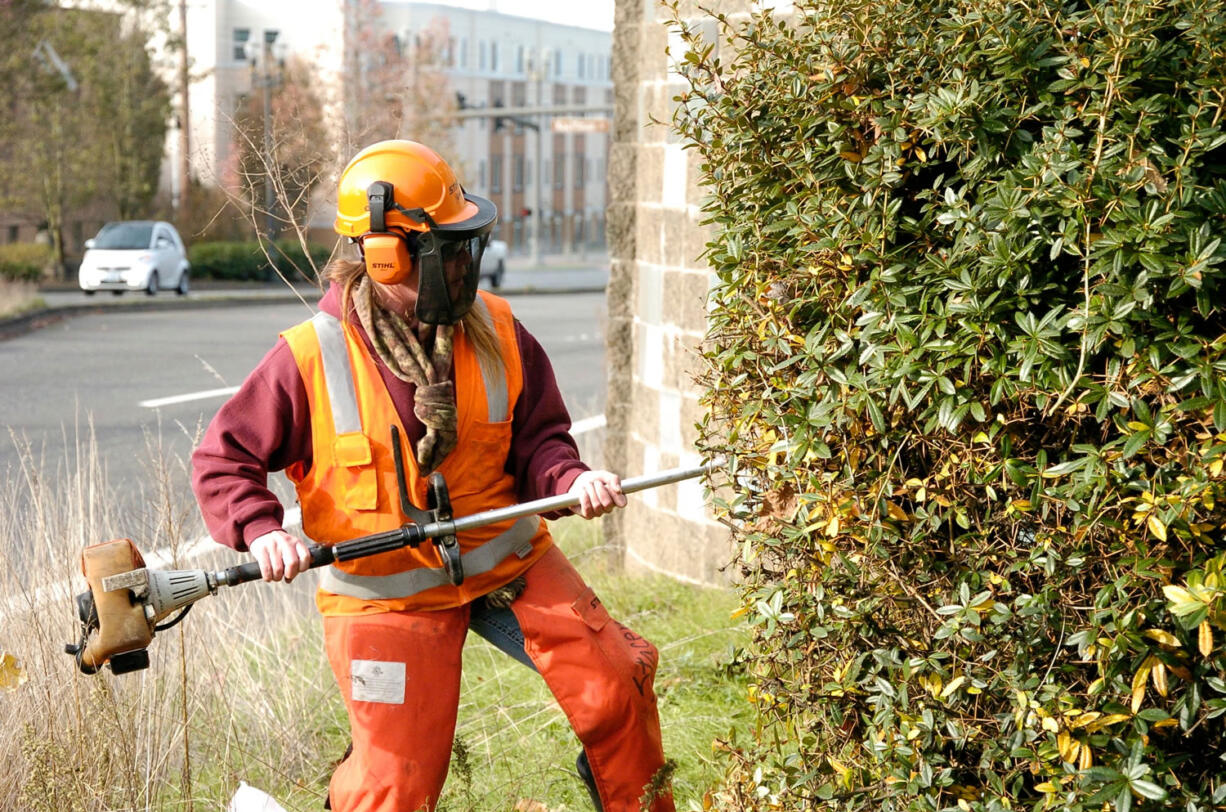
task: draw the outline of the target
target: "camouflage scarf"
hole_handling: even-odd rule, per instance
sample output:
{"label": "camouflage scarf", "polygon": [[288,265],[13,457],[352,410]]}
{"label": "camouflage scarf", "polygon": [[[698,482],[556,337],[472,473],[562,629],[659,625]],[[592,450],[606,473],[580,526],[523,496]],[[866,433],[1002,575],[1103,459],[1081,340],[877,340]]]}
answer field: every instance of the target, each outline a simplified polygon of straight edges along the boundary
{"label": "camouflage scarf", "polygon": [[[379,357],[399,379],[416,385],[414,400],[414,413],[427,429],[414,451],[420,474],[425,475],[434,470],[457,445],[457,411],[454,387],[450,375],[453,353],[453,325],[412,325],[397,314],[383,308],[376,299],[371,281],[363,277],[355,293],[354,300],[356,312]],[[432,353],[428,357],[422,348],[433,339]]]}

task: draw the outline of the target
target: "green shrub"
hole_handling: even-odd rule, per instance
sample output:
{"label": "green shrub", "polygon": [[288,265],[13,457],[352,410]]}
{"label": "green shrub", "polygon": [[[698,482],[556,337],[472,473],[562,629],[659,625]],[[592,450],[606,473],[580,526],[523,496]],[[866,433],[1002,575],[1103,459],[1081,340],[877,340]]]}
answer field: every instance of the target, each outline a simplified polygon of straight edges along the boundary
{"label": "green shrub", "polygon": [[707,346],[706,450],[731,455],[737,472],[722,506],[740,536],[745,608],[757,631],[750,656],[759,724],[736,748],[722,796],[725,807],[847,810],[1226,809],[1226,578],[1222,578],[1226,507],[1226,296],[1220,236],[1226,217],[1226,5],[1220,2],[859,2],[798,2],[791,21],[721,19],[719,43],[705,40],[672,13],[688,44],[674,125],[700,155],[713,238],[706,255],[717,275]]}
{"label": "green shrub", "polygon": [[35,282],[42,279],[52,260],[52,252],[50,246],[33,243],[13,243],[0,246],[0,279]]}
{"label": "green shrub", "polygon": [[269,254],[273,256],[274,263],[270,264],[263,247],[257,242],[205,242],[193,244],[189,249],[188,255],[194,277],[224,280],[271,280],[277,278],[277,273],[291,281],[314,281],[331,254],[331,247],[313,244],[309,245],[309,258],[297,240],[278,240],[270,247]]}

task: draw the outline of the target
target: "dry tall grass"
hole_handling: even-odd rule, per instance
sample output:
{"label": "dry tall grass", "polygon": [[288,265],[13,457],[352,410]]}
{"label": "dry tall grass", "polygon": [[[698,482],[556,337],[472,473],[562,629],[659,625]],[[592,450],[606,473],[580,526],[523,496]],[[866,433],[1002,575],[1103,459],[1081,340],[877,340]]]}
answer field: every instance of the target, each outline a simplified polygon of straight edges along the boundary
{"label": "dry tall grass", "polygon": [[0,739],[0,809],[33,811],[220,809],[241,778],[251,774],[305,777],[316,795],[330,766],[316,762],[317,734],[334,717],[332,680],[314,639],[299,645],[316,634],[309,586],[298,584],[291,588],[242,587],[197,603],[187,621],[157,637],[150,648],[150,669],[118,677],[105,670],[92,677],[80,674],[62,647],[78,635],[73,595],[86,587],[79,568],[80,550],[87,544],[122,537],[132,538],[154,566],[219,568],[236,563],[240,556],[199,542],[199,515],[187,489],[184,461],[162,458],[156,446],[149,449],[143,513],[117,515],[117,488],[108,481],[91,442],[86,437],[75,443],[71,459],[39,460],[27,448],[21,467],[0,484],[0,550],[10,565],[0,568],[0,652],[11,654],[20,672],[0,694],[0,727],[10,734]]}

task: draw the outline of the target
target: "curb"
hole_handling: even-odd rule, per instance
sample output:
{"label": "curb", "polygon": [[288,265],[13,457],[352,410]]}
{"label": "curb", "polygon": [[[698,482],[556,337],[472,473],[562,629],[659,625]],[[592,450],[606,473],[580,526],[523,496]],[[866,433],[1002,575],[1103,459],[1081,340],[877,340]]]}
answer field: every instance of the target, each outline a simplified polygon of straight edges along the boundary
{"label": "curb", "polygon": [[[138,311],[158,311],[258,305],[267,304],[272,305],[300,303],[304,299],[312,306],[321,295],[315,287],[303,290],[301,299],[289,291],[277,294],[250,295],[241,290],[235,290],[232,295],[219,295],[208,298],[196,298],[190,293],[185,297],[133,300],[105,305],[86,303],[47,307],[8,317],[0,317],[0,341],[20,336],[75,316]],[[505,297],[536,294],[557,294],[561,295],[603,293],[605,287],[543,288],[526,286],[518,288],[501,288],[495,294]]]}

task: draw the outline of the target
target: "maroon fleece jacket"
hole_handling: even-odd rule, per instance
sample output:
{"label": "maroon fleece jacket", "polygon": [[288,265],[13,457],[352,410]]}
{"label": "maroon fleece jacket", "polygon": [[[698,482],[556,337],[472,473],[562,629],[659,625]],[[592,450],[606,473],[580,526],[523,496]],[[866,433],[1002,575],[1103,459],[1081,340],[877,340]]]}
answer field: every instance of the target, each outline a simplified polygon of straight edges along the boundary
{"label": "maroon fleece jacket", "polygon": [[[267,485],[267,475],[300,461],[308,470],[312,459],[311,419],[305,387],[287,342],[281,338],[213,418],[192,458],[192,485],[210,535],[217,541],[242,552],[253,539],[282,527],[283,507]],[[516,479],[519,500],[526,501],[566,493],[580,473],[587,470],[569,433],[571,422],[548,358],[536,339],[516,320],[516,333],[521,359],[523,387],[513,412],[512,441],[504,469]],[[415,385],[398,379],[374,353],[369,338],[350,310],[350,318],[373,356],[412,446],[424,435],[425,427],[414,414]],[[320,310],[340,318],[340,296],[336,286],[330,288],[319,303]]]}

